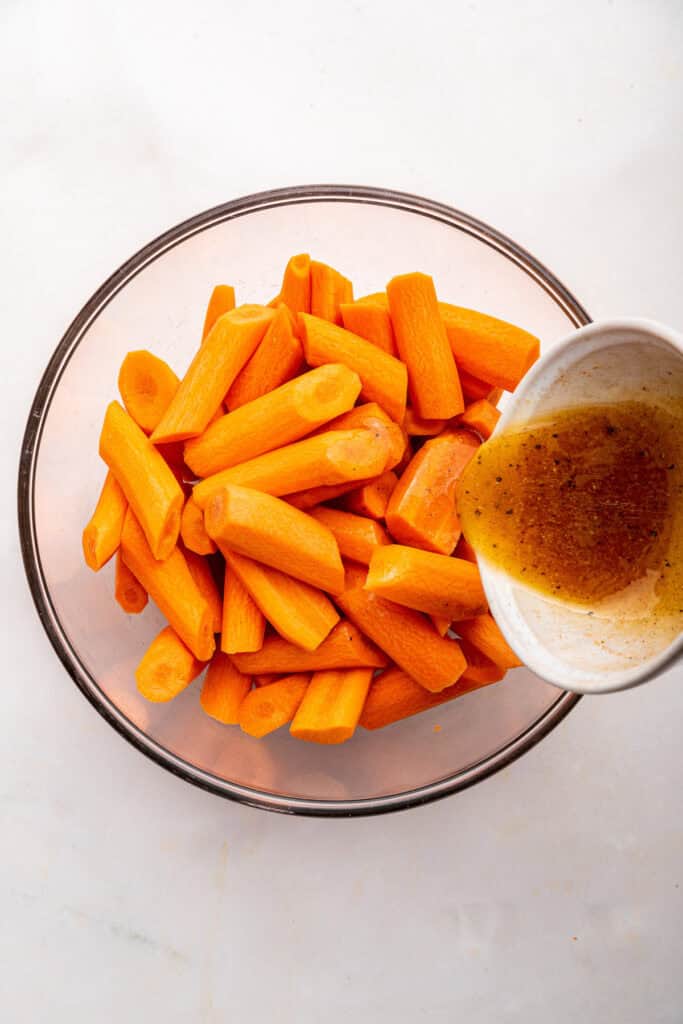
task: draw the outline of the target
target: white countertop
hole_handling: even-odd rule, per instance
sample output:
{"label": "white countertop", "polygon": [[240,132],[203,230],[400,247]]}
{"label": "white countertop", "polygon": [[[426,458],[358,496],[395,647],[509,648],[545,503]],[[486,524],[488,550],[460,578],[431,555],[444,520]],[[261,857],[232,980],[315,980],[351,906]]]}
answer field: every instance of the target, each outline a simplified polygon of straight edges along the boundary
{"label": "white countertop", "polygon": [[3,98],[0,191],[2,310],[2,609],[5,680],[0,692],[1,814],[0,1019],[8,1023],[145,1021],[444,1022],[679,1024],[683,1019],[683,828],[681,824],[683,668],[637,691],[583,701],[547,740],[497,776],[453,798],[410,812],[351,822],[287,818],[225,803],[167,774],[121,740],[84,700],[56,659],[38,622],[20,564],[14,498],[17,459],[28,408],[43,367],[72,316],[112,269],[161,230],[204,208],[258,189],[315,181],[387,185],[449,202],[493,224],[528,248],[564,280],[595,317],[640,314],[682,328],[683,8],[676,0],[485,3],[317,2],[97,4],[24,0],[0,11],[0,74]]}

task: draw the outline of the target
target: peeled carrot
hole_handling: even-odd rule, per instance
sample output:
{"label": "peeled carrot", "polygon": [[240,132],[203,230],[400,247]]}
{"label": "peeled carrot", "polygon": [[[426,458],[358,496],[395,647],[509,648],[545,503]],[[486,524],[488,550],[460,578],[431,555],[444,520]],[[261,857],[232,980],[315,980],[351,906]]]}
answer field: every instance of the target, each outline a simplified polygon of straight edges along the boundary
{"label": "peeled carrot", "polygon": [[286,495],[288,503],[301,510],[309,510],[344,495],[358,487],[358,481],[346,482],[342,484],[314,487]]}
{"label": "peeled carrot", "polygon": [[345,572],[344,591],[360,587],[363,588],[367,580],[368,570],[367,564],[363,564],[352,560],[346,560],[344,563]]}
{"label": "peeled carrot", "polygon": [[421,686],[400,668],[396,667],[388,670],[375,678],[371,684],[359,722],[362,727],[369,730],[379,729],[462,696],[486,684],[463,678],[464,674],[457,683],[444,689],[437,693],[430,693]]}
{"label": "peeled carrot", "polygon": [[256,687],[265,686],[277,681],[283,677],[276,673],[263,673],[261,674],[257,674],[253,676],[253,682]]}
{"label": "peeled carrot", "polygon": [[112,556],[119,548],[122,529],[128,503],[124,493],[112,472],[108,471],[94,511],[83,532],[82,543],[85,562],[93,571],[98,571]]}
{"label": "peeled carrot", "polygon": [[508,644],[493,617],[487,613],[458,623],[457,632],[460,637],[487,657],[502,669],[518,668],[522,663]]}
{"label": "peeled carrot", "polygon": [[500,681],[505,675],[507,670],[499,666],[474,646],[461,638],[459,642],[467,661],[467,666],[460,681],[468,680],[484,684]]}
{"label": "peeled carrot", "polygon": [[455,683],[466,667],[465,657],[456,641],[438,636],[428,619],[420,613],[386,600],[359,588],[354,588],[337,597],[337,604],[347,616],[397,664],[407,672],[427,690],[437,692]]}
{"label": "peeled carrot", "polygon": [[455,557],[472,562],[477,563],[477,558],[476,553],[464,536],[461,536],[455,549],[454,553]]}
{"label": "peeled carrot", "polygon": [[198,437],[188,441],[185,446],[185,461],[198,476],[206,477],[298,440],[316,428],[352,407],[360,391],[360,380],[357,374],[338,364],[330,364],[310,371],[220,418]]}
{"label": "peeled carrot", "polygon": [[237,376],[227,393],[226,400],[228,408],[232,411],[270,392],[295,376],[303,363],[303,351],[300,342],[294,333],[291,316],[286,307],[278,307],[275,315],[257,349]]}
{"label": "peeled carrot", "polygon": [[217,650],[209,664],[200,695],[200,703],[206,713],[223,724],[238,724],[239,710],[242,702],[251,688],[251,677],[241,674],[226,654]]}
{"label": "peeled carrot", "polygon": [[324,641],[314,651],[307,651],[276,636],[267,636],[260,651],[246,654],[236,654],[233,659],[240,671],[251,674],[266,673],[285,673],[359,667],[380,668],[387,664],[387,659],[352,623],[342,620],[332,630]]}
{"label": "peeled carrot", "polygon": [[372,343],[392,356],[398,355],[391,319],[386,305],[366,300],[362,300],[351,303],[343,303],[340,308],[341,315],[344,328]]}
{"label": "peeled carrot", "polygon": [[413,405],[420,416],[429,419],[448,419],[462,412],[464,408],[462,393],[454,358],[440,313],[433,281],[427,274],[411,273],[394,277],[387,286],[387,296],[399,355],[408,368],[409,389]]}
{"label": "peeled carrot", "polygon": [[500,411],[487,400],[483,399],[469,404],[462,415],[458,419],[459,424],[475,431],[485,440],[489,438],[493,432],[501,415]]}
{"label": "peeled carrot", "polygon": [[325,424],[324,429],[331,430],[368,429],[387,433],[389,444],[389,455],[385,467],[386,471],[393,469],[403,456],[406,446],[406,438],[402,428],[390,418],[384,410],[375,402],[369,402],[354,407]]}
{"label": "peeled carrot", "polygon": [[199,555],[206,555],[214,553],[217,549],[215,544],[206,531],[203,513],[191,495],[187,500],[183,509],[181,520],[180,534],[185,547]]}
{"label": "peeled carrot", "polygon": [[221,316],[235,308],[235,292],[233,287],[228,285],[219,284],[214,287],[207,306],[203,327],[202,336],[202,344],[216,322]]}
{"label": "peeled carrot", "polygon": [[391,496],[386,512],[386,521],[389,531],[397,542],[444,554],[451,554],[460,536],[460,525],[455,508],[455,492],[457,480],[480,444],[475,435],[463,430],[447,429],[438,436],[427,441],[413,458],[401,477]]}
{"label": "peeled carrot", "polygon": [[290,258],[285,269],[279,298],[295,313],[302,312],[310,312],[311,304],[311,262],[309,254],[300,254]]}
{"label": "peeled carrot", "polygon": [[398,483],[398,478],[393,471],[388,471],[375,479],[365,483],[348,493],[344,499],[344,506],[349,511],[375,519],[381,519],[385,517],[390,499]]}
{"label": "peeled carrot", "polygon": [[182,440],[199,435],[205,430],[239,372],[253,354],[275,313],[266,307],[254,305],[244,305],[224,314],[218,319],[195,356],[165,414],[152,435],[154,443]]}
{"label": "peeled carrot", "polygon": [[137,614],[142,612],[148,603],[148,594],[122,559],[120,550],[116,553],[115,570],[115,599],[123,610],[129,614]]}
{"label": "peeled carrot", "polygon": [[237,575],[226,563],[224,579],[223,606],[223,618],[221,632],[221,650],[228,654],[257,651],[262,647],[265,633],[265,617]]}
{"label": "peeled carrot", "polygon": [[497,388],[492,388],[491,384],[473,376],[459,367],[458,371],[459,373],[463,395],[466,403],[483,399],[491,400],[493,405],[498,401],[502,394],[502,390]]}
{"label": "peeled carrot", "polygon": [[482,313],[440,302],[439,309],[457,365],[468,373],[504,390],[513,391],[541,353],[539,339],[518,327]]}
{"label": "peeled carrot", "polygon": [[395,422],[402,423],[405,415],[407,388],[407,370],[401,361],[356,335],[315,316],[300,314],[299,319],[305,356],[308,363],[313,366],[339,362],[358,373],[362,383],[362,394],[369,401],[377,402]]}
{"label": "peeled carrot", "polygon": [[258,491],[233,485],[228,485],[215,494],[205,508],[205,522],[208,533],[220,546],[274,568],[308,584],[336,594],[343,589],[344,572],[337,542],[330,529],[317,520],[280,499]]}
{"label": "peeled carrot", "polygon": [[346,741],[353,735],[365,701],[373,673],[372,668],[357,668],[355,669],[331,670],[318,672],[313,675],[300,703],[290,727],[290,734],[295,738],[323,744],[337,744]]}
{"label": "peeled carrot", "polygon": [[127,412],[146,434],[151,434],[162,418],[180,384],[179,378],[165,362],[146,350],[136,350],[128,353],[124,359],[119,372],[118,381],[119,391]]}
{"label": "peeled carrot", "polygon": [[201,594],[206,601],[210,608],[213,633],[219,633],[222,625],[222,597],[213,575],[209,562],[203,557],[189,550],[185,550],[183,553],[191,574]]}
{"label": "peeled carrot", "polygon": [[211,609],[199,589],[190,571],[186,559],[178,547],[174,548],[168,558],[160,562],[154,558],[139,522],[129,509],[125,519],[121,537],[121,551],[123,560],[165,616],[180,638],[199,660],[208,661],[215,647]]}
{"label": "peeled carrot", "polygon": [[313,315],[336,324],[341,324],[341,315],[340,308],[341,304],[353,301],[353,290],[351,282],[337,271],[325,264],[312,260],[310,264],[311,301],[310,311]]}
{"label": "peeled carrot", "polygon": [[487,400],[490,404],[496,407],[503,395],[503,389],[499,388],[493,388],[489,393]]}
{"label": "peeled carrot", "polygon": [[438,435],[446,427],[447,420],[443,419],[424,419],[418,416],[412,407],[407,407],[404,425],[406,431],[409,436],[428,437],[432,437]]}
{"label": "peeled carrot", "polygon": [[446,636],[451,625],[451,619],[439,616],[431,615],[429,616],[435,629],[439,636],[443,637]]}
{"label": "peeled carrot", "polygon": [[386,532],[376,521],[340,510],[322,507],[311,511],[310,516],[329,529],[337,542],[339,551],[342,556],[363,563],[368,564],[374,550],[380,545],[389,545],[390,541]]}
{"label": "peeled carrot", "polygon": [[140,428],[117,402],[111,402],[107,409],[100,437],[99,452],[120,485],[131,508],[140,522],[154,557],[160,559],[166,558],[174,548],[178,537],[184,496],[180,486],[166,462]]}
{"label": "peeled carrot", "polygon": [[238,722],[243,731],[256,738],[261,738],[291,721],[306,691],[309,681],[309,674],[294,674],[267,685],[253,690],[244,697],[238,713]]}
{"label": "peeled carrot", "polygon": [[171,627],[167,625],[153,640],[138,666],[135,673],[138,690],[147,700],[155,702],[165,702],[174,698],[192,682],[203,670],[205,664],[197,660]]}
{"label": "peeled carrot", "polygon": [[365,589],[404,606],[449,620],[453,622],[483,614],[487,609],[487,603],[477,566],[471,562],[403,545],[388,545],[374,550],[371,557]]}

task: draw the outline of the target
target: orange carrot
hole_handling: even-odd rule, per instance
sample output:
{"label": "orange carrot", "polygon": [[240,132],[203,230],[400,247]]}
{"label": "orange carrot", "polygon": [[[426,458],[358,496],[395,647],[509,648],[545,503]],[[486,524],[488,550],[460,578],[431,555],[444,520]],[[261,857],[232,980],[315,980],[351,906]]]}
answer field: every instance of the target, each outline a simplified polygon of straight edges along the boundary
{"label": "orange carrot", "polygon": [[365,589],[404,606],[455,622],[482,614],[487,610],[487,603],[477,566],[471,562],[402,545],[388,545],[374,550],[371,557]]}
{"label": "orange carrot", "polygon": [[200,695],[200,702],[203,709],[207,714],[223,724],[238,724],[239,712],[240,707],[251,687],[251,678],[239,672],[227,655],[221,651],[217,651],[209,664]]}
{"label": "orange carrot", "polygon": [[122,528],[128,503],[122,489],[110,470],[106,476],[94,511],[83,532],[82,543],[85,562],[93,571],[98,571],[112,556],[119,549]]}
{"label": "orange carrot", "polygon": [[346,668],[381,668],[387,664],[387,659],[352,623],[342,620],[332,630],[327,638],[313,651],[307,651],[276,636],[267,636],[260,651],[254,653],[236,654],[233,659],[240,671],[251,674],[264,673],[285,673]]}
{"label": "orange carrot", "polygon": [[446,427],[447,420],[443,419],[424,419],[418,416],[416,412],[409,406],[406,411],[406,416],[404,422],[404,426],[408,436],[431,437],[438,435]]}
{"label": "orange carrot", "polygon": [[464,559],[477,564],[477,558],[476,553],[464,536],[461,536],[455,549],[454,554],[456,558]]}
{"label": "orange carrot", "polygon": [[360,391],[360,379],[356,374],[339,364],[330,364],[307,372],[217,420],[200,436],[188,441],[185,446],[185,461],[198,476],[206,477],[298,440],[316,428],[352,407]]}
{"label": "orange carrot", "polygon": [[462,393],[454,358],[440,313],[433,281],[427,274],[411,273],[394,277],[387,286],[387,296],[399,354],[408,369],[409,390],[416,412],[425,419],[448,419],[462,412],[464,408]]}
{"label": "orange carrot", "polygon": [[174,548],[168,558],[160,562],[154,558],[139,522],[129,509],[125,519],[121,537],[121,551],[123,560],[165,616],[180,638],[200,661],[208,661],[215,648],[211,610],[193,578],[185,558],[179,548]]}
{"label": "orange carrot", "polygon": [[342,320],[344,328],[372,343],[392,356],[398,355],[391,319],[386,305],[365,300],[349,303],[343,303],[340,308]]}
{"label": "orange carrot", "polygon": [[492,388],[489,383],[471,375],[461,368],[458,369],[464,398],[466,403],[485,399],[496,405],[502,394],[502,389],[496,388]]}
{"label": "orange carrot", "polygon": [[[224,553],[229,567],[238,577],[265,617],[282,637],[306,651],[312,651],[319,647],[335,624],[339,621],[339,616],[329,599],[320,591],[277,570],[225,549]],[[245,671],[238,658],[253,657],[253,654],[235,654],[235,662],[241,671]]]}
{"label": "orange carrot", "polygon": [[310,313],[311,303],[311,262],[309,254],[300,254],[290,258],[285,269],[279,298],[295,313],[302,312]]}
{"label": "orange carrot", "polygon": [[393,469],[403,456],[406,446],[406,437],[401,427],[391,419],[383,409],[375,402],[360,404],[325,424],[324,428],[319,428],[318,433],[323,429],[331,430],[367,429],[387,433],[390,447],[388,460],[385,466],[386,471]]}
{"label": "orange carrot", "polygon": [[460,644],[467,661],[467,667],[461,678],[461,682],[467,680],[483,684],[500,681],[505,675],[507,670],[499,666],[475,647],[461,638]]}
{"label": "orange carrot", "polygon": [[232,286],[219,284],[215,286],[210,297],[206,311],[202,334],[202,344],[216,322],[221,316],[235,308],[235,292]]}
{"label": "orange carrot", "polygon": [[317,520],[280,499],[258,491],[233,485],[228,485],[213,496],[205,510],[205,522],[208,533],[220,546],[274,568],[308,584],[336,594],[343,589],[344,572],[337,542],[330,529]]}
{"label": "orange carrot", "polygon": [[156,450],[160,453],[170,469],[184,493],[191,477],[191,473],[184,463],[183,454],[183,442],[173,442],[168,444],[155,445]]}
{"label": "orange carrot", "polygon": [[375,678],[371,685],[359,722],[362,727],[369,730],[379,729],[416,714],[460,697],[486,684],[463,678],[464,674],[457,683],[444,689],[437,693],[428,692],[401,669],[396,667],[388,670]]}
{"label": "orange carrot", "polygon": [[180,384],[179,378],[165,362],[146,350],[136,350],[128,353],[122,363],[118,378],[119,391],[127,412],[146,434],[151,434],[162,418]]}
{"label": "orange carrot", "polygon": [[143,611],[148,602],[148,594],[122,559],[120,550],[116,553],[115,570],[115,599],[124,611],[129,614],[137,614]]}
{"label": "orange carrot", "polygon": [[386,531],[376,522],[370,519],[335,509],[322,507],[311,511],[310,516],[329,529],[337,542],[339,551],[342,556],[363,563],[368,564],[374,550],[380,545],[389,545],[390,541]]}
{"label": "orange carrot", "polygon": [[244,305],[224,314],[218,319],[195,356],[165,414],[152,435],[154,443],[182,440],[199,435],[205,430],[239,372],[253,354],[275,313],[266,307],[254,305]]}
{"label": "orange carrot", "polygon": [[340,309],[341,303],[353,302],[353,290],[351,282],[337,271],[326,264],[311,260],[310,267],[311,301],[310,310],[314,315],[323,319],[337,324],[341,324],[341,314]]}
{"label": "orange carrot", "polygon": [[237,575],[226,563],[224,581],[223,606],[223,617],[221,633],[221,649],[228,654],[256,651],[262,648],[265,631],[265,618]]}
{"label": "orange carrot", "polygon": [[351,491],[357,489],[358,481],[352,481],[341,484],[315,487],[286,495],[286,499],[292,506],[301,510],[309,510],[346,494]]}
{"label": "orange carrot", "polygon": [[206,531],[203,513],[191,496],[187,500],[183,509],[181,520],[180,534],[185,547],[199,555],[206,555],[214,553],[217,549],[215,544]]}
{"label": "orange carrot", "polygon": [[389,501],[398,483],[398,478],[394,472],[388,471],[375,479],[365,483],[348,493],[344,499],[344,506],[349,511],[375,519],[383,519],[386,514]]}
{"label": "orange carrot", "polygon": [[503,395],[503,389],[499,388],[492,388],[487,398],[488,403],[496,407],[498,403]]}
{"label": "orange carrot", "polygon": [[396,423],[402,423],[405,415],[407,387],[407,369],[400,361],[364,339],[315,316],[300,314],[299,319],[305,356],[308,363],[313,366],[334,362],[340,362],[359,374],[362,384],[362,394],[369,402],[376,401]]}
{"label": "orange carrot", "polygon": [[278,307],[275,315],[257,349],[237,376],[227,393],[226,400],[228,408],[232,411],[272,391],[295,376],[303,363],[303,351],[300,342],[294,333],[291,316],[286,307]]}
{"label": "orange carrot", "polygon": [[521,666],[523,664],[508,644],[498,626],[491,615],[487,613],[458,623],[457,630],[460,637],[487,657],[503,670]]}
{"label": "orange carrot", "polygon": [[138,666],[135,673],[138,690],[147,700],[155,702],[165,702],[174,698],[192,682],[203,670],[205,664],[197,660],[170,626],[166,626],[153,640]]}
{"label": "orange carrot", "polygon": [[127,414],[118,402],[111,402],[107,409],[100,437],[99,452],[118,481],[132,510],[141,524],[154,557],[158,559],[165,559],[174,548],[178,537],[184,496],[179,484],[162,456],[131,417]]}
{"label": "orange carrot", "polygon": [[290,727],[290,734],[295,738],[323,744],[337,744],[346,741],[353,735],[365,701],[373,673],[370,667],[316,672],[312,677]]}
{"label": "orange carrot", "polygon": [[368,565],[350,560],[346,560],[344,563],[345,572],[344,591],[359,588],[363,588],[367,579],[368,571]]}
{"label": "orange carrot", "polygon": [[434,615],[430,615],[430,618],[435,629],[439,636],[443,637],[446,636],[451,625],[450,619]]}
{"label": "orange carrot", "polygon": [[504,390],[513,391],[540,354],[540,339],[519,328],[496,318],[471,310],[440,302],[439,308],[456,364],[468,373]]}
{"label": "orange carrot", "polygon": [[353,588],[336,598],[337,604],[347,616],[397,664],[407,672],[427,690],[437,692],[455,683],[466,667],[466,661],[456,641],[438,636],[429,620],[420,613],[386,600],[359,588]]}
{"label": "orange carrot", "polygon": [[501,415],[500,411],[486,400],[482,399],[469,404],[464,412],[458,419],[459,424],[475,431],[485,440],[489,438],[493,432]]}
{"label": "orange carrot", "polygon": [[210,608],[213,633],[219,633],[222,625],[222,599],[208,561],[203,557],[189,550],[185,550],[183,553],[191,574],[200,592]]}
{"label": "orange carrot", "polygon": [[252,677],[254,685],[257,687],[268,685],[279,680],[282,676],[276,673],[263,673],[261,674],[257,674]]}
{"label": "orange carrot", "polygon": [[309,681],[309,674],[294,674],[267,685],[253,690],[244,697],[238,712],[238,722],[243,731],[256,738],[261,738],[291,721],[306,691]]}
{"label": "orange carrot", "polygon": [[444,554],[451,554],[460,536],[460,526],[455,507],[455,491],[458,478],[480,444],[475,435],[463,430],[447,429],[438,436],[426,442],[414,457],[400,479],[391,496],[386,512],[387,528],[397,542]]}
{"label": "orange carrot", "polygon": [[212,496],[223,487],[232,483],[278,496],[322,485],[333,485],[369,478],[381,472],[387,460],[389,445],[387,438],[367,430],[325,432],[265,454],[211,476],[195,486],[193,496],[199,506],[205,509]]}

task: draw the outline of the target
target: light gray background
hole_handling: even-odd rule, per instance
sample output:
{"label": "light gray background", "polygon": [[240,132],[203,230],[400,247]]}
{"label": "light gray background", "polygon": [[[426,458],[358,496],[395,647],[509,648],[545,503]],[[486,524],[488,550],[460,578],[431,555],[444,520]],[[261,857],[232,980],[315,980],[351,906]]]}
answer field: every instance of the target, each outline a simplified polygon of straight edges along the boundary
{"label": "light gray background", "polygon": [[583,701],[566,722],[528,756],[484,784],[439,804],[395,816],[355,821],[295,820],[240,808],[193,789],[146,760],[109,729],[74,688],[43,635],[23,579],[15,524],[14,481],[23,425],[39,375],[65,327],[97,285],[138,247],[175,222],[216,203],[259,189],[313,181],[355,182],[409,190],[451,203],[493,224],[529,248],[568,284],[595,317],[626,314],[653,317],[683,329],[681,242],[683,238],[683,7],[679,0],[436,2],[101,3],[4,0],[0,5],[0,292],[2,296],[1,611],[4,678],[0,693],[0,1017],[7,1022],[227,1021],[498,1022],[601,1022],[679,1024],[683,1019],[683,831],[681,827],[683,674],[680,668],[639,691]]}

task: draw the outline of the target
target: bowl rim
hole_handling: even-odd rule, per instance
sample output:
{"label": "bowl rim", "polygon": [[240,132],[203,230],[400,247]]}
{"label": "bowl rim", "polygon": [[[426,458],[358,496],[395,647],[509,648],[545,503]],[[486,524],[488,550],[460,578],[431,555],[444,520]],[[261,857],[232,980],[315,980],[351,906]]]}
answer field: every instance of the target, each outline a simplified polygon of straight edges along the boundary
{"label": "bowl rim", "polygon": [[40,380],[28,416],[20,456],[17,493],[19,534],[24,569],[38,616],[58,657],[84,696],[112,727],[138,750],[170,772],[208,792],[253,807],[284,813],[323,817],[354,817],[385,813],[415,807],[458,792],[496,773],[532,748],[554,729],[581,699],[579,694],[559,690],[557,699],[513,740],[458,772],[401,793],[347,800],[317,800],[259,790],[229,782],[180,758],[141,730],[107,697],[79,659],[62,628],[44,577],[35,527],[34,504],[35,471],[45,419],[63,373],[88,327],[120,290],[145,267],[188,238],[219,223],[272,207],[315,202],[349,202],[390,207],[439,221],[472,236],[509,259],[542,287],[577,328],[591,322],[589,314],[573,295],[538,259],[496,229],[454,207],[412,194],[389,189],[355,185],[321,184],[287,187],[251,194],[207,209],[165,231],[133,254],[93,293],[70,324],[53,353]]}

